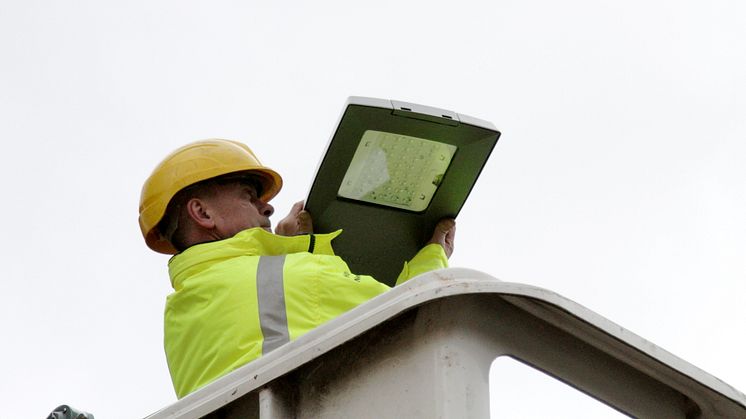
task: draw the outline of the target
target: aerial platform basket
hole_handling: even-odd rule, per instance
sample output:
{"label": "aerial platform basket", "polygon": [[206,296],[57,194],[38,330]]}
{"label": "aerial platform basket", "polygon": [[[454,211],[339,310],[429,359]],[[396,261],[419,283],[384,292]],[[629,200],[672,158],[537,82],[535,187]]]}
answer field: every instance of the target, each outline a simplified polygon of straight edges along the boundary
{"label": "aerial platform basket", "polygon": [[746,418],[746,396],[720,380],[578,304],[551,291],[523,284],[502,282],[486,274],[468,269],[447,269],[426,273],[373,299],[305,335],[240,368],[148,417],[148,419],[183,418],[371,418],[394,417],[419,418],[489,418],[488,372],[492,361],[501,356],[510,356],[543,371],[622,412],[635,417],[666,418]]}

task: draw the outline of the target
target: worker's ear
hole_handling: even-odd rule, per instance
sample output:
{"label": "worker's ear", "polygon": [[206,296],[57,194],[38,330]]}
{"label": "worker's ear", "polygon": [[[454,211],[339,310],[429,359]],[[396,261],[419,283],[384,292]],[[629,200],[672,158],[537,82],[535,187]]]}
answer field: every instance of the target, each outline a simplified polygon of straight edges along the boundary
{"label": "worker's ear", "polygon": [[215,219],[212,217],[209,205],[206,201],[199,198],[190,198],[185,205],[189,218],[197,225],[205,229],[211,229],[215,227]]}

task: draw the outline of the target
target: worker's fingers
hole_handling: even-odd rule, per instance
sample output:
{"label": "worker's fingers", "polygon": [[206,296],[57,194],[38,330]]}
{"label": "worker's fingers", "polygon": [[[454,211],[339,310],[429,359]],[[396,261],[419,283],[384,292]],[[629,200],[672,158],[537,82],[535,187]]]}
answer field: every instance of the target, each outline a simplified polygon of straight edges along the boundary
{"label": "worker's fingers", "polygon": [[302,200],[293,204],[290,211],[288,215],[291,216],[297,216],[303,209],[304,201]]}
{"label": "worker's fingers", "polygon": [[312,218],[309,212],[305,210],[301,210],[298,214],[297,218],[298,222],[298,230],[297,234],[309,234],[313,233],[313,227]]}
{"label": "worker's fingers", "polygon": [[297,201],[291,208],[289,214],[278,223],[275,229],[275,234],[286,236],[291,236],[303,234],[309,234],[313,232],[313,228],[311,215],[303,209],[304,201]]}
{"label": "worker's fingers", "polygon": [[450,218],[446,218],[439,221],[435,228],[435,231],[443,234],[447,234],[455,229],[456,224],[455,219]]}
{"label": "worker's fingers", "polygon": [[443,247],[447,257],[450,257],[454,249],[454,245],[456,228],[456,224],[455,219],[447,218],[439,221],[436,225],[431,239],[429,243],[439,244]]}

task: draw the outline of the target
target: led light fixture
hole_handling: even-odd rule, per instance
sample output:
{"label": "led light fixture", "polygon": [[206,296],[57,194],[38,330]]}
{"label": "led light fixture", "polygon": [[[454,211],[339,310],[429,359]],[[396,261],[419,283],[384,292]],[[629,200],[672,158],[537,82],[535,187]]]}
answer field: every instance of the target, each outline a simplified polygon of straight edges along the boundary
{"label": "led light fixture", "polygon": [[443,217],[457,217],[500,135],[491,123],[449,111],[403,102],[361,97],[350,97],[321,162],[306,201],[306,209],[312,214],[315,232],[324,233],[342,229],[346,231],[332,243],[336,253],[346,261],[354,273],[371,275],[380,281],[393,286],[404,262],[412,257],[429,239],[436,223]]}
{"label": "led light fixture", "polygon": [[435,192],[439,186],[457,148],[456,146],[410,136],[371,130],[365,130],[337,194],[341,197],[418,212],[426,209],[430,203]]}

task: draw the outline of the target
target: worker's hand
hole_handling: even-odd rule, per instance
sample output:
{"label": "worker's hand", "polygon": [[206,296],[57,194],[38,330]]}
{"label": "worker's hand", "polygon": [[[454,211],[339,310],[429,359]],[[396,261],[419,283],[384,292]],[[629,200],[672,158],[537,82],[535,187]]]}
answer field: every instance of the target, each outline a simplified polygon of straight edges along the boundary
{"label": "worker's hand", "polygon": [[454,248],[454,241],[456,229],[456,224],[455,219],[445,218],[439,221],[435,228],[431,239],[427,244],[439,244],[444,248],[447,258],[452,255]]}
{"label": "worker's hand", "polygon": [[275,234],[286,236],[292,236],[313,233],[311,214],[303,209],[304,201],[298,201],[292,207],[289,214],[278,223],[275,229]]}

